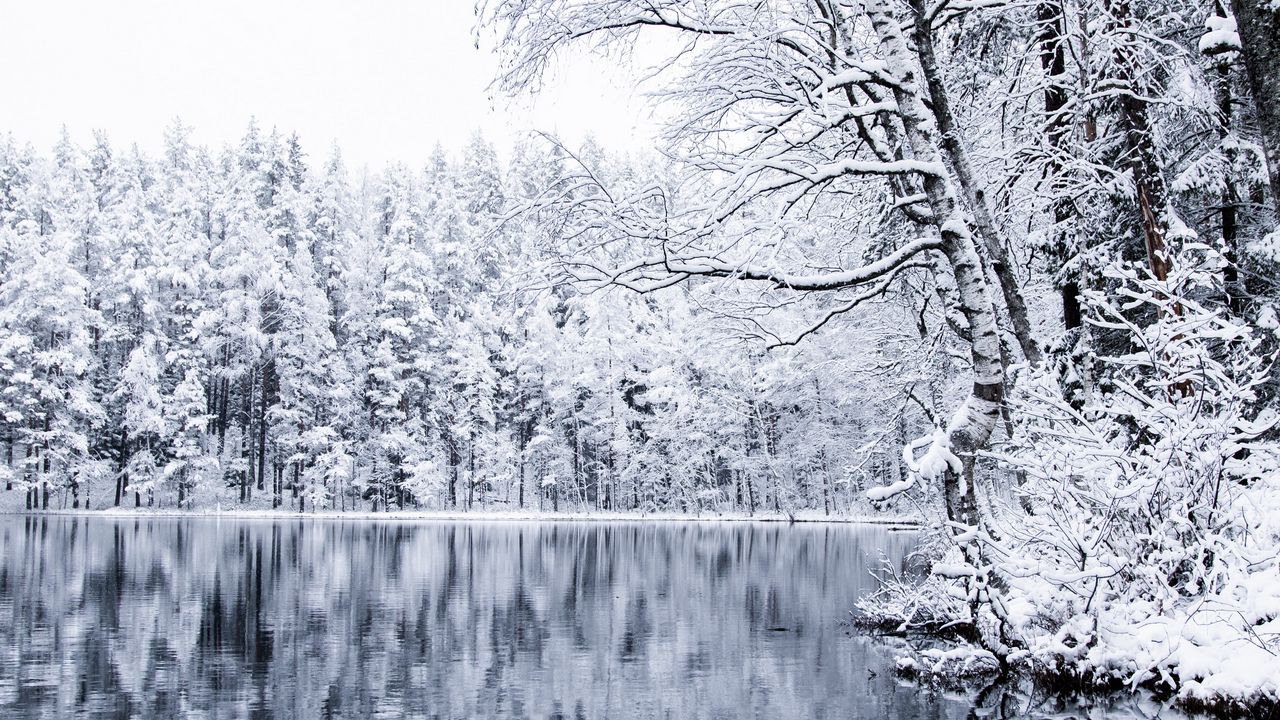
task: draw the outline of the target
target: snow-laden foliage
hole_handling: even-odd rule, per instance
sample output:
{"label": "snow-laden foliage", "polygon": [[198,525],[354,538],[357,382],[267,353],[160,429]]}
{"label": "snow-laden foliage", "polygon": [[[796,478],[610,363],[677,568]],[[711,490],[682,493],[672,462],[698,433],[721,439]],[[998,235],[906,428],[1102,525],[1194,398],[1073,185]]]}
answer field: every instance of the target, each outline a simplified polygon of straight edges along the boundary
{"label": "snow-laden foliage", "polygon": [[[875,312],[880,345],[901,349],[893,369],[865,367],[863,355],[810,345],[767,354],[703,294],[674,287],[652,298],[567,285],[550,265],[560,226],[511,211],[557,181],[565,149],[543,142],[521,145],[504,164],[480,137],[455,159],[440,150],[421,172],[396,164],[356,188],[336,149],[325,163],[308,164],[299,139],[251,126],[240,142],[216,155],[192,143],[180,122],[167,131],[162,157],[116,153],[103,136],[87,151],[65,137],[48,159],[10,139],[0,143],[0,470],[7,507],[157,506],[196,509],[265,504],[303,509],[484,508],[836,514],[869,510],[861,492],[872,477],[897,470],[894,445],[873,439],[922,431],[914,417],[884,428],[871,419],[901,404],[908,388],[946,384],[934,358],[912,352],[914,330],[898,331],[905,309],[888,302]],[[634,187],[662,171],[651,162],[616,157],[588,142],[574,157],[599,178]],[[844,381],[849,370],[883,378],[873,386]]]}
{"label": "snow-laden foliage", "polygon": [[922,563],[927,562],[932,550],[936,550],[931,543],[927,543],[908,559],[916,561],[902,572],[887,563],[878,574],[879,588],[858,600],[855,621],[860,625],[901,633],[917,631],[940,632],[967,628],[972,623],[972,616],[965,592],[949,579],[925,567],[922,571],[916,571]]}
{"label": "snow-laden foliage", "polygon": [[1160,679],[1197,699],[1276,697],[1280,673],[1280,443],[1276,442],[1276,413],[1258,401],[1274,358],[1263,354],[1254,331],[1201,300],[1220,293],[1220,257],[1202,246],[1180,252],[1167,281],[1158,281],[1143,269],[1116,265],[1108,273],[1120,284],[1112,295],[1089,294],[1087,320],[1093,327],[1121,331],[1131,344],[1128,352],[1100,357],[1100,392],[1078,404],[1065,398],[1056,382],[1042,375],[1026,379],[1013,405],[1021,420],[1017,439],[999,455],[1025,479],[1014,491],[1026,506],[1012,504],[1003,515],[991,543],[1010,588],[1006,597],[1028,661],[1103,679],[1118,678],[1131,684]]}
{"label": "snow-laden foliage", "polygon": [[[480,7],[502,58],[499,86],[531,91],[571,48],[618,56],[659,47],[670,51],[646,74],[668,119],[663,149],[672,159],[672,177],[636,186],[569,169],[538,198],[538,209],[558,219],[565,266],[578,283],[654,293],[677,286],[718,289],[708,297],[777,348],[868,320],[857,308],[873,298],[895,296],[921,315],[919,338],[907,352],[949,356],[940,393],[903,393],[928,418],[894,434],[899,462],[863,489],[872,503],[918,503],[947,542],[921,587],[893,579],[861,609],[881,625],[968,623],[986,660],[1026,659],[1043,668],[1140,683],[1169,676],[1188,694],[1273,695],[1273,640],[1262,634],[1240,686],[1215,685],[1233,673],[1205,670],[1274,620],[1266,588],[1274,586],[1275,499],[1273,338],[1254,335],[1254,324],[1274,324],[1273,216],[1264,192],[1279,196],[1280,124],[1272,123],[1275,31],[1254,22],[1257,3],[1103,0],[974,3],[943,0],[870,0],[854,3],[733,0],[489,0]],[[1227,631],[1193,638],[1183,658],[1151,634],[1193,617],[1218,621]],[[797,330],[780,309],[795,309],[812,320]],[[944,650],[928,667],[951,668]]]}

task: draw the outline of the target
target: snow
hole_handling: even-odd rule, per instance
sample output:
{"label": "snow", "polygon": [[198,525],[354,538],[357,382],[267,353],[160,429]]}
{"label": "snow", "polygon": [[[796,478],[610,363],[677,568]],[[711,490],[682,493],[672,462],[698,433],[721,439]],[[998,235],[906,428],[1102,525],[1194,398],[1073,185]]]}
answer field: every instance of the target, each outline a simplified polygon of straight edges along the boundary
{"label": "snow", "polygon": [[801,512],[794,515],[762,513],[754,515],[732,512],[695,514],[582,511],[493,510],[489,509],[462,511],[434,510],[395,510],[386,512],[325,510],[301,512],[276,509],[246,509],[233,507],[191,510],[121,507],[85,510],[53,510],[28,513],[10,509],[7,514],[26,514],[118,518],[152,517],[157,518],[214,518],[260,520],[402,521],[501,522],[733,522],[867,524],[914,531],[920,527],[919,520],[908,516],[867,514],[863,515],[831,516],[810,512]]}
{"label": "snow", "polygon": [[877,502],[883,501],[905,492],[915,485],[915,474],[909,476],[905,479],[886,486],[874,487],[867,490],[865,494],[868,499]]}
{"label": "snow", "polygon": [[934,563],[931,569],[932,574],[942,577],[956,579],[954,578],[976,577],[978,573],[977,569],[968,564],[952,563],[948,563],[939,561]]}
{"label": "snow", "polygon": [[1257,326],[1261,329],[1269,331],[1280,338],[1280,318],[1277,317],[1277,313],[1275,307],[1271,305],[1266,305],[1260,313],[1257,322]]}
{"label": "snow", "polygon": [[961,476],[963,484],[962,462],[951,450],[950,433],[938,427],[933,433],[928,448],[924,455],[910,465],[912,471],[923,477],[931,480],[941,478],[948,472]]}
{"label": "snow", "polygon": [[[886,486],[874,487],[867,490],[865,494],[868,499],[877,502],[883,501],[905,492],[915,486],[917,478],[936,480],[949,471],[958,474],[963,478],[961,461],[951,450],[949,434],[941,428],[935,428],[932,435],[920,438],[903,448],[903,462],[908,471],[906,478]],[[929,449],[918,459],[914,458],[913,451],[926,445]]]}
{"label": "snow", "polygon": [[932,674],[951,677],[957,677],[998,672],[1000,668],[999,660],[989,651],[978,647],[965,645],[949,649],[931,648],[920,653],[927,669]]}
{"label": "snow", "polygon": [[1205,25],[1208,31],[1201,37],[1198,48],[1201,53],[1210,55],[1231,52],[1237,52],[1242,48],[1236,22],[1234,17],[1211,16],[1206,19]]}

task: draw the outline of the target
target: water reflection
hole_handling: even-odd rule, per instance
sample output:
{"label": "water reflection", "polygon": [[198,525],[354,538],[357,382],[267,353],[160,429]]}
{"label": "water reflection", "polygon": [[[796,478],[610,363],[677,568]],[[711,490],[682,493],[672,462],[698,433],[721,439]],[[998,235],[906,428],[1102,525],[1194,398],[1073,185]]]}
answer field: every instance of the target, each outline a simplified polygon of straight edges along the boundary
{"label": "water reflection", "polygon": [[839,627],[856,597],[872,588],[870,572],[883,557],[900,564],[915,538],[881,528],[693,523],[421,523],[318,520],[279,521],[0,517],[0,717],[236,718],[456,718],[483,717],[605,718],[708,718],[963,717],[974,709],[970,698],[922,690],[897,682],[887,668],[888,651]]}

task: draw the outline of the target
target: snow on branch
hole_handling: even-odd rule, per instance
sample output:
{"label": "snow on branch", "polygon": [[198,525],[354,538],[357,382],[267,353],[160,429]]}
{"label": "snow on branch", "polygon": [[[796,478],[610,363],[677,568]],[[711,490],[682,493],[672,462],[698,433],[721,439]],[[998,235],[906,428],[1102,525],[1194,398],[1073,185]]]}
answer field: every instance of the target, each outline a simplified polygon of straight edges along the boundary
{"label": "snow on branch", "polygon": [[[948,434],[943,428],[936,428],[932,435],[918,438],[903,448],[903,462],[908,471],[908,478],[889,485],[872,488],[866,491],[866,496],[873,501],[883,501],[909,490],[920,478],[934,480],[949,470],[959,474],[962,468],[960,459],[951,452],[951,442]],[[914,456],[914,451],[927,446],[928,450],[917,460]]]}
{"label": "snow on branch", "polygon": [[931,267],[928,263],[914,262],[908,262],[895,267],[871,288],[824,314],[822,318],[788,340],[780,340],[768,345],[769,349],[796,345],[808,336],[816,332],[837,316],[851,311],[863,303],[884,294],[902,271],[914,268],[926,268]]}
{"label": "snow on branch", "polygon": [[[936,238],[920,238],[874,262],[850,270],[819,274],[805,274],[791,273],[747,263],[737,263],[712,257],[652,257],[617,268],[604,277],[597,278],[609,284],[624,284],[628,277],[647,270],[658,269],[674,275],[715,277],[738,280],[769,282],[779,288],[801,291],[831,291],[861,286],[891,274],[899,272],[916,256],[926,251],[941,249],[942,241]],[[669,278],[664,277],[659,282],[670,285]]]}

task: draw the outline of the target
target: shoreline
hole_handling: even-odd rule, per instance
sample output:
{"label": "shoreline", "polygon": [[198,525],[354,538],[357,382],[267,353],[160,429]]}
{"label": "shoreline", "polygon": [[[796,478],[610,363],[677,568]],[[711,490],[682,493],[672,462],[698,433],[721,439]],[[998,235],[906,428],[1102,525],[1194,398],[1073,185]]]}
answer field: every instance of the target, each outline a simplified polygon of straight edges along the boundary
{"label": "shoreline", "polygon": [[660,513],[649,514],[604,512],[456,511],[393,511],[389,512],[347,511],[300,512],[275,509],[188,510],[145,508],[111,508],[97,509],[0,510],[0,516],[46,517],[51,516],[119,518],[203,518],[257,520],[326,520],[421,522],[426,521],[455,522],[658,522],[663,523],[686,522],[710,523],[715,522],[748,523],[861,525],[882,526],[907,530],[918,530],[924,526],[921,520],[907,517],[778,515],[725,514],[721,515],[691,515]]}
{"label": "shoreline", "polygon": [[[1100,699],[1133,699],[1143,696],[1163,707],[1153,717],[1159,717],[1166,709],[1187,720],[1211,720],[1249,717],[1280,718],[1280,699],[1263,693],[1252,695],[1216,694],[1206,697],[1189,695],[1184,692],[1184,683],[1179,681],[1172,688],[1158,677],[1148,678],[1134,686],[1115,676],[1099,676],[1063,668],[1051,669],[1018,664],[990,672],[968,673],[931,672],[914,665],[900,666],[894,670],[895,677],[914,686],[956,691],[979,691],[997,685],[1021,689],[1025,692],[1047,696],[1068,697],[1084,695]],[[934,633],[922,633],[923,637],[945,642],[944,638]]]}

